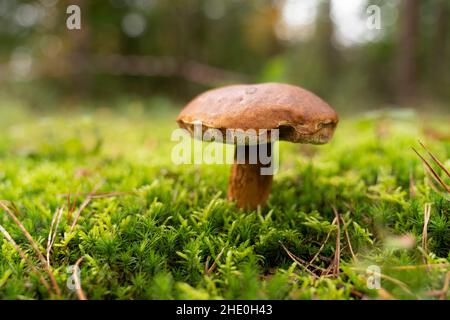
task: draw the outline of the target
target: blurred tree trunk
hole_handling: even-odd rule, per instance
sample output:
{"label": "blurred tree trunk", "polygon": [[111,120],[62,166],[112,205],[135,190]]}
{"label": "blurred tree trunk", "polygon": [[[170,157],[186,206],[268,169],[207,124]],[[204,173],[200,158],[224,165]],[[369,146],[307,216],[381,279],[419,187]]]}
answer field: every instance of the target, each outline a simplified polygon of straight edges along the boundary
{"label": "blurred tree trunk", "polygon": [[323,73],[328,82],[322,84],[324,92],[321,94],[330,94],[330,92],[334,87],[332,80],[338,72],[339,62],[339,53],[334,44],[334,40],[335,27],[331,17],[331,0],[321,1],[318,7],[318,13],[316,27],[317,50],[317,54],[321,57],[320,60],[322,63]]}
{"label": "blurred tree trunk", "polygon": [[331,18],[331,1],[326,0],[322,2],[319,6],[319,16],[318,29],[317,31],[320,38],[320,47],[323,60],[325,62],[328,76],[332,76],[335,72],[337,67],[337,51],[333,43],[334,31],[334,24]]}
{"label": "blurred tree trunk", "polygon": [[415,99],[418,95],[417,90],[417,49],[419,33],[419,0],[401,0],[400,7],[400,18],[398,58],[398,102],[403,105],[413,103]]}
{"label": "blurred tree trunk", "polygon": [[81,30],[67,30],[70,43],[69,55],[66,59],[71,66],[72,70],[70,78],[70,83],[73,96],[85,98],[89,93],[91,78],[89,71],[91,64],[89,60],[90,54],[89,24],[87,20],[87,14],[89,11],[88,7],[89,7],[88,1],[82,0],[73,0],[64,2],[64,9],[70,5],[78,5],[81,10]]}
{"label": "blurred tree trunk", "polygon": [[437,7],[436,18],[437,16],[436,24],[436,28],[433,37],[434,48],[433,53],[433,73],[438,80],[445,72],[448,61],[447,57],[448,39],[448,34],[450,27],[450,7],[446,0],[440,0]]}

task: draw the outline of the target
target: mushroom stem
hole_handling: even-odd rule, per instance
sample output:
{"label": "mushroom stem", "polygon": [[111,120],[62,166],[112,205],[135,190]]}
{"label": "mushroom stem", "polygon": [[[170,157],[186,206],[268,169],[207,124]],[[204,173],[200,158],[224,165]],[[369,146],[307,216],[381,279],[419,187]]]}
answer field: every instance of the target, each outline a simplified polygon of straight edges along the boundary
{"label": "mushroom stem", "polygon": [[[265,175],[261,174],[261,169],[270,167],[271,161],[267,164],[263,164],[259,153],[258,152],[263,145],[237,145],[235,152],[234,164],[233,164],[229,181],[228,194],[228,199],[232,201],[236,201],[238,207],[246,209],[256,209],[259,205],[264,206],[269,196],[272,184],[273,175]],[[271,157],[271,142],[264,146],[267,147],[267,157]]]}

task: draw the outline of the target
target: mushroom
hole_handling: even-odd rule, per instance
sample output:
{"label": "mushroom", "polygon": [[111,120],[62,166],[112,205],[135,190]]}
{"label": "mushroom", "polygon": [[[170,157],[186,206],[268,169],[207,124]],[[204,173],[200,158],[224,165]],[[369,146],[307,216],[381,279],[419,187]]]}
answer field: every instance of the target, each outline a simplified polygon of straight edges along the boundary
{"label": "mushroom", "polygon": [[[177,121],[180,127],[186,129],[193,135],[196,123],[201,123],[203,132],[211,128],[217,129],[224,133],[229,129],[256,130],[257,134],[256,143],[251,143],[247,140],[243,141],[231,141],[236,145],[234,162],[229,180],[228,199],[236,202],[239,208],[254,209],[265,204],[269,196],[272,184],[273,174],[261,174],[261,170],[269,165],[260,161],[259,156],[256,163],[249,160],[248,153],[258,151],[263,147],[271,154],[273,139],[261,139],[259,133],[265,130],[270,131],[278,128],[278,139],[296,143],[317,144],[327,143],[332,137],[338,121],[337,113],[325,102],[314,94],[297,86],[279,83],[264,83],[252,85],[233,85],[207,91],[193,99],[181,112],[177,117]],[[245,152],[244,161],[238,161],[240,151]]]}

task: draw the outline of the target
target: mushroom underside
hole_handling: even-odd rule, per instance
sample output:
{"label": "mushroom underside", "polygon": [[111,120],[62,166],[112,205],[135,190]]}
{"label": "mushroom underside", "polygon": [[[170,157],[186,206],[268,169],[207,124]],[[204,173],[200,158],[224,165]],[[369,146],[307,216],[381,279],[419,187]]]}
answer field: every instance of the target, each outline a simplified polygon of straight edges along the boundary
{"label": "mushroom underside", "polygon": [[[201,124],[201,130],[196,131],[195,127],[197,123],[192,123],[179,121],[179,125],[190,133],[194,139],[205,141],[205,133],[209,130],[216,130],[220,132],[222,138],[221,142],[229,144],[263,144],[278,141],[287,141],[297,143],[320,144],[326,144],[332,137],[337,123],[328,123],[312,127],[301,124],[281,123],[276,128],[254,129],[229,128],[215,127],[211,125]],[[214,141],[216,135],[210,135],[207,139]],[[272,130],[278,130],[278,135],[272,135]]]}

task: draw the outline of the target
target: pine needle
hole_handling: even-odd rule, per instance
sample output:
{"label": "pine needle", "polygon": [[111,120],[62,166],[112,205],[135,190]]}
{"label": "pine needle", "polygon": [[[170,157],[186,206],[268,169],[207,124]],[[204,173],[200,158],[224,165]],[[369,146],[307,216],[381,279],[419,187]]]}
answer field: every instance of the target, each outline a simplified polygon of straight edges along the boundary
{"label": "pine needle", "polygon": [[[61,296],[61,291],[53,273],[47,263],[39,247],[33,238],[13,212],[4,202],[5,201],[0,201],[0,205],[3,209],[10,217],[19,227],[22,232],[28,240],[35,252],[38,258],[43,265],[45,270],[49,277],[52,284],[54,290],[57,296]],[[17,208],[14,209],[18,212]]]}
{"label": "pine needle", "polygon": [[80,278],[81,280],[81,278],[79,274],[78,273],[80,269],[79,266],[84,257],[80,257],[76,262],[74,268],[74,279],[76,290],[77,295],[80,301],[81,300],[87,300],[87,299],[81,286]]}
{"label": "pine needle", "polygon": [[424,209],[424,222],[422,234],[422,248],[425,255],[424,258],[425,261],[423,262],[427,263],[428,248],[427,244],[428,240],[428,236],[427,229],[430,218],[431,212],[431,205],[430,203],[426,203]]}
{"label": "pine needle", "polygon": [[11,245],[12,245],[15,250],[25,262],[27,264],[28,264],[32,271],[34,273],[38,276],[39,280],[44,286],[48,291],[50,295],[52,295],[52,291],[50,286],[48,283],[34,265],[33,263],[26,255],[11,236],[6,230],[3,226],[0,225],[0,231]]}
{"label": "pine needle", "polygon": [[56,238],[58,228],[63,211],[63,207],[61,207],[56,210],[53,216],[49,232],[47,241],[46,256],[47,266],[50,267],[50,255],[52,247]]}

